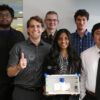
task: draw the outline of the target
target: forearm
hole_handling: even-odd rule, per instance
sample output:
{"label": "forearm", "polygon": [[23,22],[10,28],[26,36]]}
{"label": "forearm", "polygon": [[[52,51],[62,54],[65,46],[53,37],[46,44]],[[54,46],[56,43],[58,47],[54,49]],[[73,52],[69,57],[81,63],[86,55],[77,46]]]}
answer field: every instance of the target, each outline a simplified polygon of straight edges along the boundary
{"label": "forearm", "polygon": [[7,70],[7,74],[9,77],[13,77],[17,75],[21,70],[21,67],[18,65],[14,66],[9,66]]}

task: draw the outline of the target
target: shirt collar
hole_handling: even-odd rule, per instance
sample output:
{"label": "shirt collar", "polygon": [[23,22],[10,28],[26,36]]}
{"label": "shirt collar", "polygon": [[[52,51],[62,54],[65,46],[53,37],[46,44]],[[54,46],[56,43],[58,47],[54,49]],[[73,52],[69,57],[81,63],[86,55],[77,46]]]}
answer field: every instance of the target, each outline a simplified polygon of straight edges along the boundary
{"label": "shirt collar", "polygon": [[[28,43],[36,46],[28,37],[27,41]],[[44,45],[44,43],[42,39],[39,44],[40,45]]]}
{"label": "shirt collar", "polygon": [[95,45],[96,52],[99,53],[100,51],[100,49]]}
{"label": "shirt collar", "polygon": [[[50,33],[49,34],[46,29],[44,32],[46,36],[49,36],[47,37],[51,36],[54,37],[56,33],[57,31],[57,29],[54,33]],[[55,34],[53,35],[51,34]],[[48,35],[50,36],[47,35],[50,34]]]}
{"label": "shirt collar", "polygon": [[[88,31],[87,28],[84,34],[84,36],[87,36],[88,35]],[[76,31],[76,32],[79,37],[78,31],[77,33],[77,29]]]}

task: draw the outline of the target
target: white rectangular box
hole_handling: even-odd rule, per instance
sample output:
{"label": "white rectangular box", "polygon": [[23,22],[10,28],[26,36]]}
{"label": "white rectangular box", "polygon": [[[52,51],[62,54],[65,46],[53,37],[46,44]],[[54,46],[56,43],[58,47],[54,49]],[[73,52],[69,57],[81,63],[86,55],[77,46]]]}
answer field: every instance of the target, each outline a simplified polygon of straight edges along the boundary
{"label": "white rectangular box", "polygon": [[75,95],[80,94],[79,78],[79,77],[80,76],[72,74],[68,75],[70,74],[66,75],[67,74],[63,75],[46,75],[45,80],[46,83],[45,90],[46,95],[54,95],[67,94],[65,95],[70,94],[77,94]]}

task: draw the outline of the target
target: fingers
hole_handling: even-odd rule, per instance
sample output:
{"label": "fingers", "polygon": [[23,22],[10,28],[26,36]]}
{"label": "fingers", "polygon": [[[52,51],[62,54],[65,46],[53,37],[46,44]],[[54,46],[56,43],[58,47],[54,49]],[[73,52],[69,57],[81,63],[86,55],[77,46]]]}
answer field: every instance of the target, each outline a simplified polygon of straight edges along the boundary
{"label": "fingers", "polygon": [[26,68],[27,64],[27,60],[24,53],[22,51],[21,55],[20,62],[19,61],[20,66],[22,69]]}

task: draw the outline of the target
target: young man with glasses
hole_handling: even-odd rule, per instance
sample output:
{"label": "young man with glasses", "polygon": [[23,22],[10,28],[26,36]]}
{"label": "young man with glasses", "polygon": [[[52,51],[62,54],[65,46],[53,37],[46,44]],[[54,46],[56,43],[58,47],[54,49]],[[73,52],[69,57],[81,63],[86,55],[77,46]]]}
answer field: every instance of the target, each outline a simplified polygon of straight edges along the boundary
{"label": "young man with glasses", "polygon": [[57,12],[53,11],[48,11],[45,17],[45,20],[44,20],[46,28],[44,32],[42,34],[42,39],[46,42],[50,44],[52,44],[53,41],[56,33],[57,31],[57,27],[59,23],[58,16]]}

